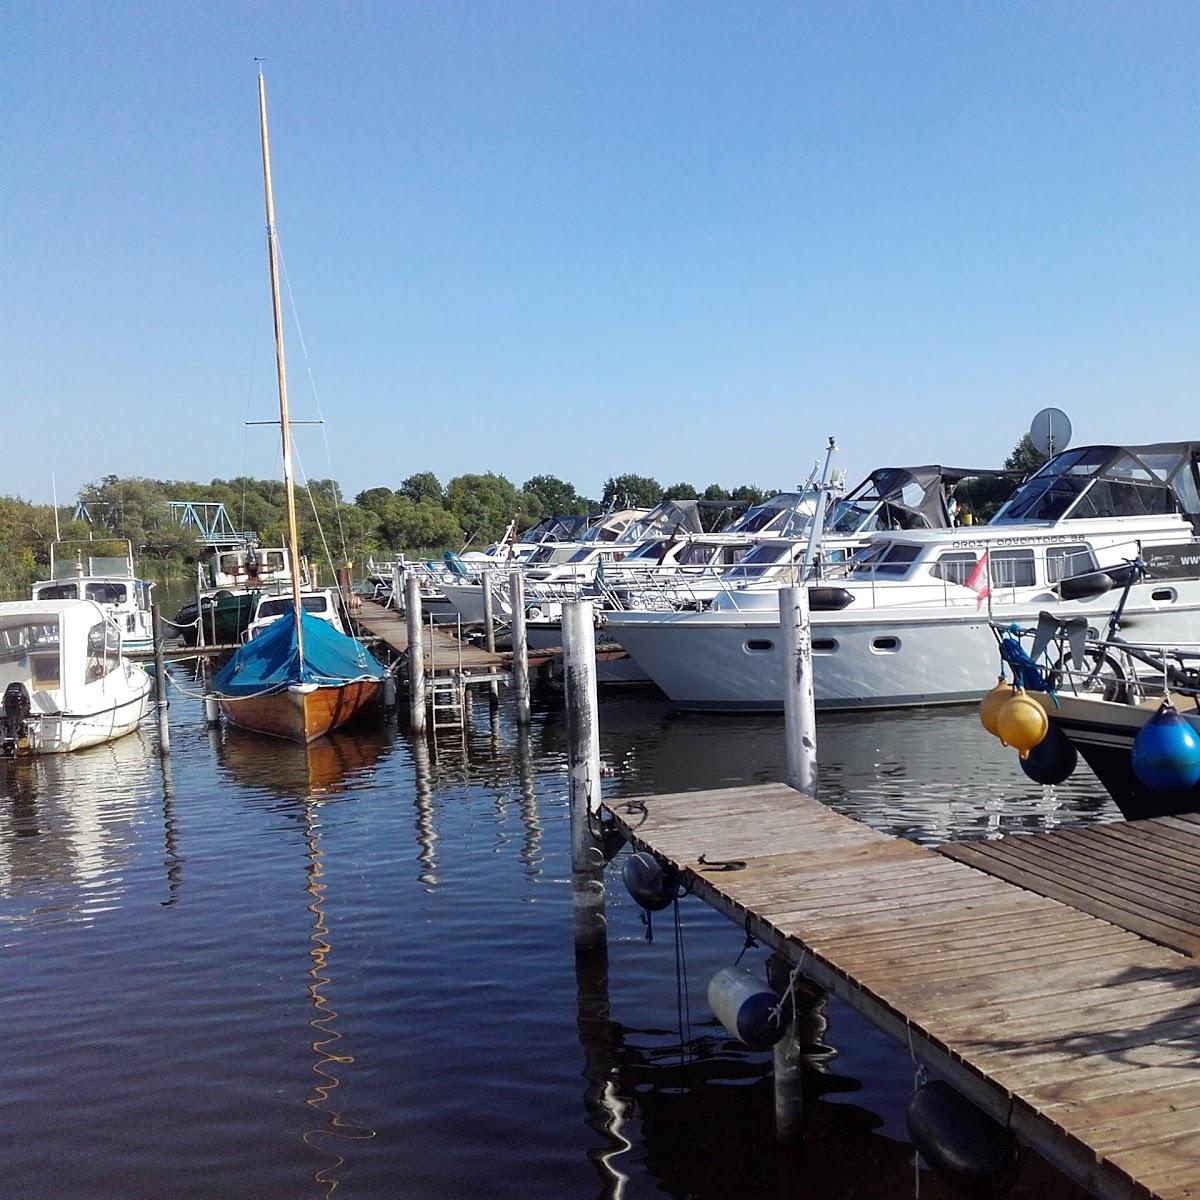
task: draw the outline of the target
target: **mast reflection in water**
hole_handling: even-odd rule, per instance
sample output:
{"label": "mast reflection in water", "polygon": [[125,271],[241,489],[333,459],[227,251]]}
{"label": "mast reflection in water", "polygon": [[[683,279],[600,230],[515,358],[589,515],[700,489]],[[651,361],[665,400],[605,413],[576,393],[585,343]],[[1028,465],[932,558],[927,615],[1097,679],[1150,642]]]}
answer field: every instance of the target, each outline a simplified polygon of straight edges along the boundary
{"label": "mast reflection in water", "polygon": [[[6,1030],[5,1185],[10,1195],[76,1200],[122,1195],[279,1200],[352,1194],[357,1200],[561,1197],[877,1197],[908,1200],[914,1184],[902,1113],[913,1083],[907,1054],[832,1002],[811,1037],[822,1068],[806,1076],[807,1141],[802,1151],[777,1148],[772,1135],[769,1057],[740,1048],[710,1019],[703,995],[708,978],[742,950],[743,935],[692,898],[680,904],[687,971],[679,970],[671,921],[659,921],[651,944],[613,872],[608,891],[608,962],[578,965],[573,957],[562,700],[539,698],[530,730],[518,731],[506,702],[496,719],[477,702],[464,737],[438,754],[394,729],[358,728],[304,749],[233,731],[206,733],[198,701],[185,695],[172,700],[172,758],[164,775],[149,738],[36,765],[37,774],[5,777],[0,805],[0,1017]],[[967,712],[820,721],[823,780],[829,802],[923,839],[1108,816],[1082,778],[1050,795],[1030,785]],[[602,701],[602,756],[614,769],[607,795],[721,786],[777,777],[783,768],[779,721],[678,718],[652,699]],[[1014,1195],[1074,1198],[1078,1192],[1036,1164]],[[947,1194],[923,1174],[926,1199]]]}

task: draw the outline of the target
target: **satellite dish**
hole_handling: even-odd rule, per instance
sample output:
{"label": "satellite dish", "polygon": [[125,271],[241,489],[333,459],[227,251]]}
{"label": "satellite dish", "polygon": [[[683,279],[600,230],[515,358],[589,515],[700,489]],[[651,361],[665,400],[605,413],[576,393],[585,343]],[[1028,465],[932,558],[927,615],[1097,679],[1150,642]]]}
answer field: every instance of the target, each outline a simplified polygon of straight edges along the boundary
{"label": "satellite dish", "polygon": [[1039,452],[1050,457],[1064,450],[1069,444],[1072,432],[1071,422],[1065,413],[1058,408],[1048,407],[1038,412],[1033,419],[1029,432],[1032,443]]}

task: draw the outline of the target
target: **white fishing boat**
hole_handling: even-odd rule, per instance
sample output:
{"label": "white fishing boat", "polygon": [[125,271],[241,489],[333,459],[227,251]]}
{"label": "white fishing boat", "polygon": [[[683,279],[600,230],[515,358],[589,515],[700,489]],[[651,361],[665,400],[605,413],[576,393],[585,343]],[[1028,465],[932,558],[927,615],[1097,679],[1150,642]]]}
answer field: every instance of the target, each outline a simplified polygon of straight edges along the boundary
{"label": "white fishing boat", "polygon": [[[1110,583],[1091,589],[1070,586],[1071,577],[1096,579],[1143,553],[1151,563],[1151,576],[1131,588],[1122,622],[1139,640],[1163,643],[1200,641],[1200,542],[1194,541],[1192,517],[1200,518],[1197,472],[1200,444],[1172,443],[1141,447],[1086,447],[1059,454],[1017,490],[987,527],[878,532],[838,579],[826,575],[821,586],[811,589],[814,689],[818,708],[887,707],[972,701],[993,682],[995,653],[988,619],[1028,623],[1047,607],[1062,618],[1081,616],[1098,628],[1119,601]],[[605,615],[605,627],[677,706],[689,709],[770,710],[782,708],[784,674],[776,589],[791,580],[772,579],[767,585],[719,595],[703,613],[612,612]]]}
{"label": "white fishing boat", "polygon": [[124,554],[99,556],[88,551],[103,547],[105,543],[57,541],[50,546],[50,578],[34,583],[31,592],[33,601],[52,601],[72,599],[90,600],[100,604],[121,631],[123,653],[145,651],[152,648],[153,638],[151,607],[154,584],[136,577],[131,543],[126,539],[108,539],[114,548],[118,543],[124,547]]}
{"label": "white fishing boat", "polygon": [[148,675],[121,656],[121,631],[101,605],[91,600],[68,599],[0,603],[0,757],[69,752],[113,740],[134,730],[145,714],[152,685]]}

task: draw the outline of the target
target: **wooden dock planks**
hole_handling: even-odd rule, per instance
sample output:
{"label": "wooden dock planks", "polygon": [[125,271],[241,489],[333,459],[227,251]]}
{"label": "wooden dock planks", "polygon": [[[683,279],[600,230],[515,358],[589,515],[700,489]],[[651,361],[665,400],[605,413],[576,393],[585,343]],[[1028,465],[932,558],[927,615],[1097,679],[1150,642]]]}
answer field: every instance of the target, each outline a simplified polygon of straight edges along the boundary
{"label": "wooden dock planks", "polygon": [[[878,833],[780,784],[613,802],[609,811],[635,843],[680,866],[694,893],[803,966],[804,973],[899,1039],[961,1091],[1099,1196],[1200,1197],[1200,966],[1164,943],[1046,892],[1028,889],[960,859]],[[1115,865],[1148,854],[1144,845],[1105,834],[1106,874],[1061,870],[1061,892],[1082,898],[1089,877],[1105,886],[1101,903],[1107,913],[1129,910],[1140,921],[1145,911]],[[1180,867],[1197,823],[1181,819],[1171,827],[1173,874],[1160,876],[1155,912],[1177,935],[1188,879]],[[1038,878],[1048,882],[1047,865],[1039,859]],[[1075,843],[1064,843],[1064,857],[1077,853]],[[1034,836],[1055,845],[1058,833]]]}
{"label": "wooden dock planks", "polygon": [[[447,674],[458,670],[460,658],[464,675],[493,675],[509,670],[506,658],[465,642],[460,643],[456,637],[434,625],[431,630],[427,624],[424,629],[424,659],[426,672],[434,671],[438,674]],[[358,610],[352,614],[355,624],[368,634],[381,640],[398,656],[406,656],[408,648],[408,635],[406,620],[396,612],[373,601],[363,599]]]}
{"label": "wooden dock planks", "polygon": [[1044,833],[1015,835],[992,841],[946,844],[939,848],[942,854],[1042,895],[1056,899],[1193,957],[1200,956],[1200,816],[1194,814]]}

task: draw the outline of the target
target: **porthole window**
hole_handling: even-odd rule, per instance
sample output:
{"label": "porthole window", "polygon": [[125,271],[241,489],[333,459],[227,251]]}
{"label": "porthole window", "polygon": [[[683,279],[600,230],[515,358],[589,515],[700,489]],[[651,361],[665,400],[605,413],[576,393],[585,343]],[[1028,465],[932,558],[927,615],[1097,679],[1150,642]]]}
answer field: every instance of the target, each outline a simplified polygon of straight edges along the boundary
{"label": "porthole window", "polygon": [[901,643],[899,638],[892,636],[878,636],[873,639],[871,643],[871,650],[876,653],[894,653],[899,651]]}
{"label": "porthole window", "polygon": [[831,638],[817,638],[812,640],[811,645],[814,654],[829,654],[836,653],[839,647],[838,640]]}
{"label": "porthole window", "polygon": [[745,644],[745,651],[753,653],[760,653],[772,651],[774,643],[768,639],[748,639]]}

